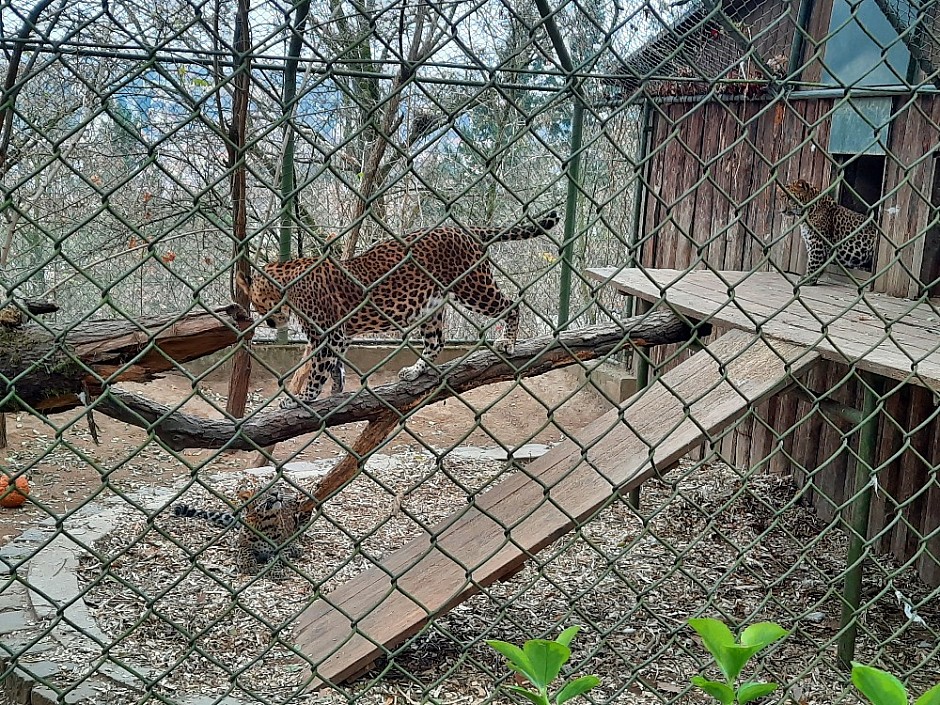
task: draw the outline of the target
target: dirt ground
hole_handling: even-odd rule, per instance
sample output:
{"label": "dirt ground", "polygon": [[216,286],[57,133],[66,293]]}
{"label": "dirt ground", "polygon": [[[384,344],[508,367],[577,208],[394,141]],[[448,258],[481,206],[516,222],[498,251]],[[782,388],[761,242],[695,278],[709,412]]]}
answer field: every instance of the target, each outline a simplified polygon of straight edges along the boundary
{"label": "dirt ground", "polygon": [[[93,444],[83,413],[73,411],[44,420],[24,413],[7,415],[8,447],[0,452],[3,469],[28,472],[32,500],[18,510],[0,509],[0,544],[16,535],[36,521],[49,516],[63,517],[71,510],[100,495],[150,485],[170,484],[180,476],[243,469],[252,465],[257,453],[190,449],[176,455],[165,450],[143,430],[95,413],[100,445]],[[532,442],[548,444],[559,442],[612,407],[592,390],[575,391],[578,385],[572,372],[560,370],[518,383],[505,383],[479,388],[459,397],[421,409],[394,435],[382,452],[421,447],[443,451],[456,446],[513,447]],[[188,376],[174,373],[144,385],[129,384],[124,387],[165,404],[183,404],[184,411],[216,418],[225,405],[229,377],[220,375],[201,381],[196,393]],[[278,445],[274,455],[280,460],[312,460],[343,456],[340,442],[351,443],[364,426],[363,422],[303,436]],[[272,375],[254,374],[249,393],[249,408],[256,408],[278,393],[278,385]],[[394,380],[394,371],[371,376],[370,387]],[[357,379],[348,379],[347,390],[359,388]]]}

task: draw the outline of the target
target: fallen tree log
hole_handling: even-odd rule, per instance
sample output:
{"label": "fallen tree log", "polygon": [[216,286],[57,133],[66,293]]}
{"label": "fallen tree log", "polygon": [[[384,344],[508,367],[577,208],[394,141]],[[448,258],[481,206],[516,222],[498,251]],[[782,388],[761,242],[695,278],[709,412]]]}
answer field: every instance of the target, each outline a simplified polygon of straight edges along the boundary
{"label": "fallen tree log", "polygon": [[81,405],[79,394],[100,395],[106,385],[122,381],[147,381],[179,364],[201,357],[234,344],[251,323],[251,319],[242,307],[233,304],[216,310],[135,320],[98,320],[85,322],[67,331],[57,331],[37,325],[18,327],[0,327],[0,374],[5,382],[5,393],[0,401],[0,411],[16,411],[28,406],[45,413],[62,411]]}
{"label": "fallen tree log", "polygon": [[[306,408],[259,412],[243,420],[209,419],[180,412],[135,394],[113,388],[94,403],[95,409],[118,420],[153,431],[168,447],[177,450],[191,448],[257,450],[294,437],[324,428],[365,420],[374,421],[393,412],[400,417],[419,406],[444,400],[480,386],[546,373],[551,370],[607,355],[630,344],[640,347],[679,342],[689,339],[694,332],[684,319],[671,312],[657,312],[625,320],[620,324],[598,325],[519,342],[513,355],[502,355],[488,350],[476,352],[463,359],[441,366],[439,374],[428,374],[412,382],[400,382],[338,395],[319,400]],[[696,330],[699,335],[707,335],[708,327],[700,324]]]}

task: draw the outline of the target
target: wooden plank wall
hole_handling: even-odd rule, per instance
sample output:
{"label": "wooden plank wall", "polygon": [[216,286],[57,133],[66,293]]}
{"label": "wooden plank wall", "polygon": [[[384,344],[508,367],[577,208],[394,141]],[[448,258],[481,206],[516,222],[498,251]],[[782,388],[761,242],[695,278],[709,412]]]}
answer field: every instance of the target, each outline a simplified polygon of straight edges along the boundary
{"label": "wooden plank wall", "polygon": [[916,97],[902,96],[895,99],[893,107],[896,115],[891,128],[890,149],[886,166],[884,189],[885,198],[881,207],[881,225],[884,235],[879,244],[876,271],[881,273],[874,282],[874,290],[897,296],[915,298],[921,295],[924,285],[919,281],[928,225],[934,216],[931,204],[936,152],[940,136],[940,100],[926,96]]}
{"label": "wooden plank wall", "polygon": [[[801,177],[820,184],[829,183],[832,166],[827,154],[829,101],[795,101],[771,103],[753,101],[729,103],[678,103],[657,105],[651,140],[652,153],[647,174],[650,191],[643,223],[646,240],[640,256],[644,267],[680,269],[709,267],[720,270],[760,270],[805,271],[805,254],[791,219],[782,219],[776,185]],[[930,463],[940,455],[940,427],[932,395],[922,388],[902,384],[887,398],[886,411],[894,418],[880,421],[879,461],[885,464],[879,476],[881,490],[873,510],[872,535],[878,537],[877,546],[904,561],[916,556],[920,574],[930,585],[940,585],[940,565],[924,551],[925,546],[940,560],[940,477]],[[830,421],[794,395],[784,395],[763,404],[731,433],[719,440],[714,448],[728,461],[741,468],[764,464],[773,472],[792,475],[823,519],[831,520],[854,491],[848,447],[857,447],[856,434],[846,434],[845,423]],[[843,365],[823,363],[805,379],[809,388],[821,392],[849,378],[832,398],[860,409],[863,395],[858,382]],[[896,214],[898,222],[915,217],[917,191],[898,186],[893,197],[907,215]],[[653,350],[652,359],[662,372],[690,356],[688,352],[676,357],[676,347]],[[904,139],[912,156],[933,136]],[[901,158],[888,176],[895,187],[908,162]],[[932,531],[939,535],[925,542]]]}
{"label": "wooden plank wall", "polygon": [[818,83],[822,74],[823,66],[820,60],[825,53],[825,43],[828,36],[832,9],[832,0],[815,0],[804,44],[802,61],[804,68],[801,78],[804,83],[810,85]]}
{"label": "wooden plank wall", "polygon": [[[828,183],[831,165],[826,155],[830,101],[744,102],[663,103],[656,106],[647,173],[648,197],[642,225],[643,245],[640,255],[643,266],[681,270],[708,267],[720,270],[805,271],[805,255],[793,220],[780,215],[778,185],[800,177]],[[674,348],[654,351],[654,361],[660,364],[674,354]]]}

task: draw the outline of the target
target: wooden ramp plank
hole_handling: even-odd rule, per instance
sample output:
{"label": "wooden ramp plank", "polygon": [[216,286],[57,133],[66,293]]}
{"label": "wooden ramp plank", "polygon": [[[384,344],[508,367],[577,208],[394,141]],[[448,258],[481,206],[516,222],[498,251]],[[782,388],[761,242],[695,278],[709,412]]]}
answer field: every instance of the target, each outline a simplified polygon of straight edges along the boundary
{"label": "wooden ramp plank", "polygon": [[441,615],[485,587],[516,572],[526,559],[587,519],[615,493],[625,493],[658,472],[667,470],[690,450],[743,415],[749,406],[778,392],[819,358],[818,354],[794,344],[762,341],[758,336],[733,330],[580,432],[577,439],[570,439],[515,473],[425,534],[311,605],[299,618],[294,642],[315,666],[314,688],[357,676],[379,657],[417,631],[432,618]]}
{"label": "wooden ramp plank", "polygon": [[748,331],[761,330],[765,335],[818,350],[824,358],[846,364],[903,382],[919,385],[940,392],[940,337],[936,336],[937,316],[935,303],[918,303],[871,292],[858,293],[857,289],[842,285],[827,285],[800,288],[798,299],[794,297],[794,284],[781,274],[766,272],[714,272],[707,270],[684,271],[663,269],[619,269],[609,267],[586,270],[590,276],[647,301],[666,301],[670,307],[694,319]]}

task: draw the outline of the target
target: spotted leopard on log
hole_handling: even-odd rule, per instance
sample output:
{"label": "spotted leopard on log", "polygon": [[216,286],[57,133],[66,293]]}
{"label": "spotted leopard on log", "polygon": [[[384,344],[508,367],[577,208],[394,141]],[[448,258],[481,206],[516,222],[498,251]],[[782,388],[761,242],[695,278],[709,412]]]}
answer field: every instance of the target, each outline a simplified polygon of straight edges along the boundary
{"label": "spotted leopard on log", "polygon": [[[528,239],[542,234],[556,225],[559,217],[553,212],[536,223],[506,227],[439,227],[411,232],[404,237],[382,241],[356,257],[338,263],[327,257],[297,259],[268,265],[250,279],[238,272],[235,284],[247,295],[257,312],[271,328],[286,324],[292,313],[309,339],[305,358],[312,359],[311,370],[296,396],[303,403],[312,403],[319,395],[330,376],[333,395],[343,390],[343,360],[351,335],[390,331],[400,334],[417,327],[424,341],[423,353],[416,363],[399,371],[402,380],[414,381],[429,370],[443,348],[443,306],[448,297],[475,312],[504,320],[504,332],[493,348],[508,354],[514,350],[519,324],[518,304],[505,296],[497,286],[485,252],[491,243]],[[289,397],[281,402],[282,409],[296,405]]]}
{"label": "spotted leopard on log", "polygon": [[235,541],[237,569],[242,573],[256,574],[269,563],[274,562],[270,574],[274,578],[284,577],[284,567],[280,557],[284,554],[295,558],[299,556],[299,550],[294,543],[298,535],[309,522],[316,505],[315,501],[289,483],[279,480],[270,485],[257,478],[245,478],[238,486],[233,511],[209,510],[183,503],[174,504],[173,512],[176,517],[199,519],[226,529],[238,527]]}
{"label": "spotted leopard on log", "polygon": [[801,178],[783,187],[781,212],[786,215],[806,217],[801,225],[801,236],[807,251],[807,283],[816,285],[825,266],[833,259],[847,269],[860,269],[871,270],[877,238],[877,227],[869,216],[851,210],[838,204],[830,196],[821,196],[818,188]]}

